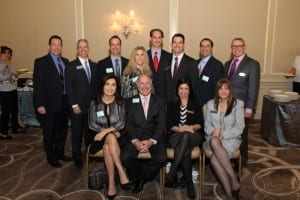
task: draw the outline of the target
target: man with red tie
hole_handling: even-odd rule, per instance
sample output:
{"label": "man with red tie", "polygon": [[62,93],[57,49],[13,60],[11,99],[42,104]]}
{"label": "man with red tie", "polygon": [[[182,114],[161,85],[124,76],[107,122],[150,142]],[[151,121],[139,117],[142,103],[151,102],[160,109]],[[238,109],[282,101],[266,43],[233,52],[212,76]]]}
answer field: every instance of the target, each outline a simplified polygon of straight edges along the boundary
{"label": "man with red tie", "polygon": [[162,78],[165,78],[161,75],[163,74],[163,69],[168,66],[168,63],[171,57],[170,53],[162,49],[163,45],[163,41],[164,35],[163,31],[161,29],[155,28],[150,31],[150,48],[147,52],[149,59],[149,64],[152,71],[153,77],[152,75],[154,90],[155,94],[161,97],[164,97],[162,83]]}

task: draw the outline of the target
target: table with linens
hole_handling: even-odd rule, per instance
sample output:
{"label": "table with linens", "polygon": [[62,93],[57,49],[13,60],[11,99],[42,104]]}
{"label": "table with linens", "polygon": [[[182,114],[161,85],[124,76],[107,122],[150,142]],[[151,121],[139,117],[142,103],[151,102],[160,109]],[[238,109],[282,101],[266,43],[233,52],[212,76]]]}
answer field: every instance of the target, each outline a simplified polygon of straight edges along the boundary
{"label": "table with linens", "polygon": [[270,144],[277,146],[287,146],[294,147],[292,146],[299,147],[300,145],[300,99],[294,100],[287,102],[279,102],[275,100],[270,95],[265,95],[263,98],[263,104],[261,120],[261,124],[260,131],[263,138]]}

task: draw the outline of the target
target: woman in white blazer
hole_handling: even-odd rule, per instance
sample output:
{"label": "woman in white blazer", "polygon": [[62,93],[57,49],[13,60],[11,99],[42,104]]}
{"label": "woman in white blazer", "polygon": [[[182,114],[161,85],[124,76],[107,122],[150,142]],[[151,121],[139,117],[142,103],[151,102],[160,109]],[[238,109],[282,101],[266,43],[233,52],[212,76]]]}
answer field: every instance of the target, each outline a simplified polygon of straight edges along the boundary
{"label": "woman in white blazer", "polygon": [[227,199],[238,199],[239,183],[231,164],[230,159],[234,152],[238,150],[241,143],[241,137],[244,127],[244,105],[243,101],[236,99],[232,96],[232,89],[230,83],[227,78],[222,78],[217,83],[217,88],[215,98],[207,102],[206,117],[205,121],[206,147],[209,148],[213,153],[211,159],[211,164],[226,193]]}

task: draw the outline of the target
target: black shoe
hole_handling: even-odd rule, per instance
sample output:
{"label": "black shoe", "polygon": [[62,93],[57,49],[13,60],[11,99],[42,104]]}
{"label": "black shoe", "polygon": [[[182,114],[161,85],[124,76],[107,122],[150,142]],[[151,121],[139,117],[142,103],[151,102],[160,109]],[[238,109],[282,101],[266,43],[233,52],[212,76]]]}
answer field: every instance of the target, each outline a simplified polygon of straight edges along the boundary
{"label": "black shoe", "polygon": [[81,160],[74,160],[74,162],[75,166],[79,168],[83,167],[83,161]]}
{"label": "black shoe", "polygon": [[123,190],[130,190],[131,188],[131,184],[129,181],[128,183],[122,184],[120,184],[120,186],[122,189]]}
{"label": "black shoe", "polygon": [[61,156],[60,156],[56,159],[60,160],[65,161],[72,161],[74,160],[70,157],[65,155]]}
{"label": "black shoe", "polygon": [[10,135],[6,134],[1,134],[0,132],[0,138],[2,139],[6,139],[10,140],[14,138]]}
{"label": "black shoe", "polygon": [[51,159],[51,161],[49,158],[48,163],[53,167],[58,168],[62,167],[61,162],[60,164],[58,160]]}
{"label": "black shoe", "polygon": [[24,129],[15,129],[17,130],[12,130],[13,135],[14,134],[23,133],[28,132]]}
{"label": "black shoe", "polygon": [[134,193],[138,193],[142,191],[143,189],[143,187],[145,183],[143,180],[139,180],[137,181],[136,181],[135,185],[132,191]]}
{"label": "black shoe", "polygon": [[165,187],[169,188],[178,189],[182,189],[182,186],[177,182],[169,183],[171,182],[166,181],[164,185]]}
{"label": "black shoe", "polygon": [[196,197],[193,183],[192,184],[188,184],[187,187],[187,196],[191,199],[195,199],[195,195]]}
{"label": "black shoe", "polygon": [[108,200],[113,200],[116,196],[116,194],[112,195],[107,195]]}

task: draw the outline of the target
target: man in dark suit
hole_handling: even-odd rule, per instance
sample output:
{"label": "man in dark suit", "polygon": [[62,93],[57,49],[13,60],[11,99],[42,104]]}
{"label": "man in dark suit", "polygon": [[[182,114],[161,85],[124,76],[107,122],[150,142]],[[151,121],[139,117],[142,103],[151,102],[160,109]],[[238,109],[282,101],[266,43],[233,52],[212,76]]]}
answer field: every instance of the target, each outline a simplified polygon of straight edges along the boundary
{"label": "man in dark suit", "polygon": [[[215,97],[215,93],[217,81],[221,78],[225,76],[224,69],[224,67],[222,63],[212,55],[213,47],[213,42],[210,38],[205,38],[200,41],[200,54],[201,58],[197,61],[198,65],[198,79],[196,87],[196,94],[198,102],[200,107],[201,107],[208,102],[207,101]],[[201,123],[202,128],[204,125],[204,121],[202,116]]]}
{"label": "man in dark suit", "polygon": [[124,57],[121,56],[121,40],[119,36],[115,35],[109,39],[109,56],[103,59],[98,62],[97,71],[97,75],[98,83],[105,75],[110,74],[114,74],[117,78],[119,82],[124,70],[128,63],[128,59]]}
{"label": "man in dark suit", "polygon": [[68,125],[68,105],[66,89],[65,76],[66,69],[69,61],[65,58],[61,57],[62,49],[62,41],[61,37],[57,35],[52,35],[49,40],[49,53],[41,58],[37,58],[34,63],[34,71],[33,75],[34,81],[34,94],[35,106],[41,119],[41,126],[43,130],[44,149],[46,153],[48,163],[54,167],[62,167],[58,160],[70,161],[71,159],[64,155],[64,150]]}
{"label": "man in dark suit", "polygon": [[69,104],[71,107],[71,119],[72,141],[72,154],[75,166],[80,167],[83,165],[81,151],[82,135],[84,133],[86,148],[92,140],[88,133],[88,111],[92,97],[92,96],[96,94],[95,79],[95,75],[97,68],[97,64],[93,62],[88,58],[89,48],[88,41],[85,39],[80,39],[77,43],[77,53],[78,57],[70,63],[68,67],[66,76],[67,80],[67,89]]}
{"label": "man in dark suit", "polygon": [[260,64],[255,60],[247,56],[245,52],[245,41],[241,38],[234,38],[231,44],[231,47],[233,58],[225,63],[225,71],[231,83],[232,87],[233,96],[243,101],[245,106],[245,127],[242,136],[242,142],[240,148],[241,153],[242,157],[242,162],[243,166],[246,166],[248,159],[248,120],[253,116],[258,96],[260,80]]}
{"label": "man in dark suit", "polygon": [[[139,94],[127,100],[126,115],[126,121],[127,141],[121,154],[121,158],[133,181],[134,185],[133,192],[136,193],[140,192],[146,182],[153,180],[158,173],[161,166],[167,161],[165,143],[163,137],[163,133],[166,127],[166,108],[163,100],[157,96],[151,93],[152,86],[152,82],[150,77],[146,75],[140,75],[137,83]],[[139,152],[150,152],[152,158],[148,160],[139,160],[137,156]]]}
{"label": "man in dark suit", "polygon": [[172,36],[172,56],[167,67],[165,68],[164,69],[164,75],[163,82],[165,98],[166,98],[167,102],[169,102],[173,101],[176,97],[176,87],[177,83],[181,78],[188,79],[192,82],[193,90],[194,94],[195,92],[195,88],[197,80],[198,71],[197,68],[197,64],[195,60],[184,53],[184,48],[185,38],[183,34],[179,33],[176,34]]}
{"label": "man in dark suit", "polygon": [[150,32],[150,48],[147,52],[149,59],[149,64],[152,71],[153,79],[153,83],[155,94],[161,97],[162,97],[166,96],[164,94],[163,81],[160,79],[164,78],[163,75],[163,69],[168,66],[169,62],[171,58],[171,54],[168,52],[162,49],[163,45],[163,41],[164,35],[163,30],[155,28],[157,29],[152,29]]}

